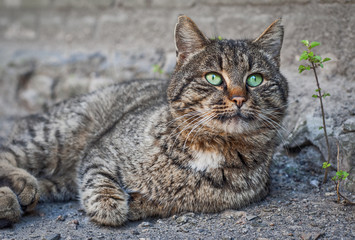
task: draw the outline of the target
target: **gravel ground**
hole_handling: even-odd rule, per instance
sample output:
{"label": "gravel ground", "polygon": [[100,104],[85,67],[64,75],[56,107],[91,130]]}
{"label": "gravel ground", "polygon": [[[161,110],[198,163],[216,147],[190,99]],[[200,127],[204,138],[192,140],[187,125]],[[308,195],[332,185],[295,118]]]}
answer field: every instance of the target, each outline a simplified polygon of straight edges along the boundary
{"label": "gravel ground", "polygon": [[[355,239],[355,207],[336,203],[336,198],[333,183],[329,182],[325,185],[319,186],[323,176],[319,166],[308,159],[318,154],[312,147],[305,147],[296,154],[286,154],[283,150],[275,154],[274,161],[271,171],[272,181],[270,194],[265,200],[237,210],[228,210],[224,212],[215,214],[206,214],[186,213],[165,219],[153,218],[135,222],[129,222],[124,226],[117,228],[113,228],[98,226],[90,222],[81,208],[78,202],[56,203],[39,204],[36,211],[23,217],[21,221],[12,227],[0,231],[0,239],[45,239],[49,240],[62,239],[193,239],[307,239]],[[351,199],[355,200],[355,195],[344,192]]]}

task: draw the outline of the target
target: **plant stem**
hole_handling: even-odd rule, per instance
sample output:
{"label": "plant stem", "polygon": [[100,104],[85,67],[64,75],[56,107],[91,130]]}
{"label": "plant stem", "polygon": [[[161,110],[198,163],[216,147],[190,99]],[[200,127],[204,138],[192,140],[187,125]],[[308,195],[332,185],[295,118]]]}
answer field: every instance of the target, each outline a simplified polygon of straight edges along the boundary
{"label": "plant stem", "polygon": [[[318,89],[318,95],[320,102],[322,115],[323,125],[324,134],[325,136],[328,153],[327,165],[328,163],[329,165],[331,155],[327,132],[325,121],[324,107],[323,106],[322,95],[320,86],[318,78],[316,71],[316,67],[314,63],[312,62],[311,61],[313,71],[314,73]],[[326,168],[325,171],[323,182],[323,184],[326,183],[327,179],[328,172],[328,168]]]}

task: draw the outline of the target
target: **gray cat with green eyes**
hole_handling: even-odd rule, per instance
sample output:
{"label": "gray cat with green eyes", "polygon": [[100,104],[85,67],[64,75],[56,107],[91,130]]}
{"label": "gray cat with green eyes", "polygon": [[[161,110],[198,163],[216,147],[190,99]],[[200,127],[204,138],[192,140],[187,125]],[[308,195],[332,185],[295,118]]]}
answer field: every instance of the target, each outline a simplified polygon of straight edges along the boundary
{"label": "gray cat with green eyes", "polygon": [[268,191],[269,167],[277,141],[276,137],[286,108],[288,91],[286,79],[282,76],[279,70],[283,30],[279,20],[275,21],[256,40],[212,40],[205,37],[192,20],[185,16],[179,16],[175,31],[175,38],[177,54],[177,64],[170,82],[159,80],[125,82],[82,96],[59,103],[46,112],[26,117],[16,123],[12,134],[6,143],[0,147],[0,225],[18,221],[22,213],[33,209],[39,201],[61,201],[79,198],[88,216],[95,222],[103,225],[118,226],[129,220],[136,220],[151,216],[164,217],[184,211],[205,212],[215,212],[231,208],[235,209],[265,197]]}

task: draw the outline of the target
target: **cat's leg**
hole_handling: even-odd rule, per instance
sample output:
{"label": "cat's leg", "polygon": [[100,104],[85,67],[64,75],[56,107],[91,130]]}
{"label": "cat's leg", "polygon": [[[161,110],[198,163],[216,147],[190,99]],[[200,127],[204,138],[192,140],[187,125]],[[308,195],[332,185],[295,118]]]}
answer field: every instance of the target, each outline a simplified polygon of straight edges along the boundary
{"label": "cat's leg", "polygon": [[7,227],[12,225],[12,223],[18,222],[21,216],[22,211],[16,195],[9,187],[0,187],[0,228]]}
{"label": "cat's leg", "polygon": [[109,159],[109,154],[100,152],[100,150],[92,150],[90,154],[84,159],[81,165],[79,173],[80,191],[80,198],[81,202],[84,207],[87,214],[91,219],[93,221],[102,225],[113,226],[120,226],[127,220],[129,195],[121,186],[119,175],[120,177],[119,169],[115,164],[116,159]]}
{"label": "cat's leg", "polygon": [[57,176],[53,176],[46,178],[38,178],[38,182],[40,193],[40,200],[45,202],[56,201],[66,201],[70,200],[77,199],[78,195],[78,189],[76,180],[76,176],[71,172],[69,170],[67,175]]}
{"label": "cat's leg", "polygon": [[7,186],[15,193],[22,208],[25,212],[33,210],[37,203],[39,199],[39,193],[38,184],[36,178],[23,169],[17,168],[12,166],[0,165],[0,172],[1,186]]}
{"label": "cat's leg", "polygon": [[141,194],[137,192],[135,192],[130,194],[129,211],[128,216],[128,220],[134,221],[144,219],[148,217],[156,216],[163,217],[167,217],[171,215],[179,213],[178,209],[173,206],[167,207],[166,204],[156,203],[153,202],[145,197]]}
{"label": "cat's leg", "polygon": [[22,211],[27,212],[33,210],[37,203],[39,199],[39,191],[38,184],[36,178],[23,169],[16,167],[16,161],[14,161],[14,157],[11,152],[7,152],[6,150],[2,149],[0,152],[0,185],[1,189],[0,194],[0,219],[7,220],[11,222],[16,222],[19,218],[22,212]]}

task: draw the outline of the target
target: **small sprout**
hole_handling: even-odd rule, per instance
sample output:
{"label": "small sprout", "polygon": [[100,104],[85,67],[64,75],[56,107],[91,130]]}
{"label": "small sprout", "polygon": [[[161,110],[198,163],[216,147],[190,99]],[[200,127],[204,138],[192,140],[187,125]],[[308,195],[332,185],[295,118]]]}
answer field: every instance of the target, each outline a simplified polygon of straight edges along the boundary
{"label": "small sprout", "polygon": [[314,94],[311,96],[314,98],[318,98],[318,95]]}
{"label": "small sprout", "polygon": [[323,161],[323,166],[322,166],[324,169],[329,167],[332,165],[330,163],[324,162]]}
{"label": "small sprout", "polygon": [[322,62],[330,61],[331,59],[327,57],[325,58],[324,58]]}
{"label": "small sprout", "polygon": [[209,39],[213,40],[217,40],[215,39],[219,40],[223,40],[224,39],[220,36],[211,38]]}
{"label": "small sprout", "polygon": [[153,66],[153,72],[156,73],[163,74],[164,72],[160,66],[161,65],[155,64]]}
{"label": "small sprout", "polygon": [[314,91],[318,92],[322,89],[319,89],[321,88],[317,89]]}
{"label": "small sprout", "polygon": [[324,99],[326,97],[329,96],[331,95],[329,93],[325,93],[323,96]]}
{"label": "small sprout", "polygon": [[338,181],[345,180],[349,175],[350,174],[345,171],[341,170],[340,170],[338,172],[337,170],[335,177],[334,175],[332,179],[333,181],[337,181],[340,180]]}
{"label": "small sprout", "polygon": [[[321,126],[320,125],[319,130],[321,130],[325,127]],[[323,166],[323,168],[324,168],[324,167]]]}

